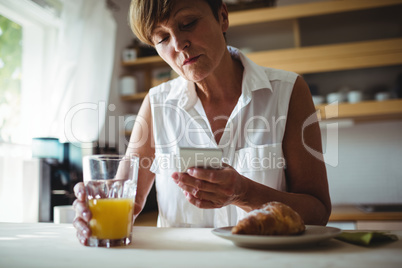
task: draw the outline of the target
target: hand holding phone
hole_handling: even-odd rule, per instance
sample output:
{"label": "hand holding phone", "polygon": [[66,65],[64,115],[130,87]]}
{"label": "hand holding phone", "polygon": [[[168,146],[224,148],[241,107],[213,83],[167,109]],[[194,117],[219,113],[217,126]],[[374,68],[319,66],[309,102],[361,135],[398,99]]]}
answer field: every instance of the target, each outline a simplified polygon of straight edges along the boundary
{"label": "hand holding phone", "polygon": [[221,149],[215,148],[199,148],[183,147],[179,147],[178,151],[178,155],[179,171],[182,172],[186,172],[188,168],[194,167],[198,167],[214,169],[222,169],[222,155],[223,153]]}

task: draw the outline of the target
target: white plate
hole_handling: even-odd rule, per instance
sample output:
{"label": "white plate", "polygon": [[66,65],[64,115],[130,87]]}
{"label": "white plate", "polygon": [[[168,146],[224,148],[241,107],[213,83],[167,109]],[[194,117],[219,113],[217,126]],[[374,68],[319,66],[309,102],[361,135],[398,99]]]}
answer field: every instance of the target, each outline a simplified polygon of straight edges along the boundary
{"label": "white plate", "polygon": [[311,225],[306,225],[306,229],[305,232],[299,235],[289,236],[268,236],[250,235],[232,234],[231,231],[232,227],[226,227],[214,229],[212,231],[213,234],[225,239],[232,241],[236,245],[241,247],[264,248],[274,248],[293,247],[297,247],[305,245],[311,245],[319,243],[334,237],[340,234],[341,230],[337,228],[331,227]]}

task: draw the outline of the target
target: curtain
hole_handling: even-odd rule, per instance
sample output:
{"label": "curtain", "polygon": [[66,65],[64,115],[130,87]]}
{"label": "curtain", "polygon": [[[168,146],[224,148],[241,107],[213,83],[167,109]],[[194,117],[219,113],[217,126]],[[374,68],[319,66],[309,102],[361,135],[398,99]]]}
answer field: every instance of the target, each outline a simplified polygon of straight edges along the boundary
{"label": "curtain", "polygon": [[[57,29],[57,40],[51,39],[41,36],[34,36],[45,40],[45,53],[26,68],[24,76],[35,77],[37,68],[42,67],[45,71],[44,77],[37,77],[37,82],[42,85],[36,89],[32,83],[28,83],[23,97],[23,128],[20,133],[29,133],[28,137],[53,137],[59,138],[61,142],[73,142],[86,143],[92,147],[92,142],[97,140],[104,123],[114,61],[116,24],[110,10],[107,9],[105,1],[95,0],[65,0]],[[30,159],[31,149],[29,145],[0,144],[0,221],[21,222],[30,222],[38,220],[39,188],[39,164],[37,159]],[[0,3],[7,3],[16,11],[33,12],[29,1],[23,1],[0,0]],[[23,52],[32,55],[32,45]]]}
{"label": "curtain", "polygon": [[75,142],[92,144],[92,142],[97,140],[104,123],[106,110],[105,105],[108,101],[114,58],[114,52],[116,25],[110,10],[107,9],[105,1],[93,0],[70,0],[64,2],[56,52],[51,62],[51,70],[45,82],[45,87],[42,93],[42,100],[46,100],[49,105],[42,105],[38,108],[40,116],[34,126],[34,132],[36,136],[57,137],[63,142]]}

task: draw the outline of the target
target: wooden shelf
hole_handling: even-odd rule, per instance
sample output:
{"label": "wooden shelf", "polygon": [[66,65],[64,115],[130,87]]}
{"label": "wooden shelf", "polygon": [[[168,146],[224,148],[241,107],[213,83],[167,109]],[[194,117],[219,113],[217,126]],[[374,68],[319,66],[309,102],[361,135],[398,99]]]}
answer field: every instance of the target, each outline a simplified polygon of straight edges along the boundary
{"label": "wooden shelf", "polygon": [[[402,38],[390,39],[318,46],[300,47],[296,46],[296,48],[275,50],[256,52],[247,54],[248,57],[259,65],[292,71],[302,74],[372,67],[378,67],[402,64]],[[241,11],[230,13],[230,23],[232,27],[257,23],[314,16],[335,13],[382,7],[402,4],[402,0],[335,0],[279,7],[270,7],[251,10]],[[158,56],[151,56],[121,63],[124,67],[143,68],[147,69],[168,65]]]}
{"label": "wooden shelf", "polygon": [[249,53],[247,56],[256,63],[263,66],[287,70],[302,74],[323,72],[353,69],[397,65],[402,64],[402,38],[389,39],[329,45],[304,47],[288,49],[277,50]]}
{"label": "wooden shelf", "polygon": [[127,67],[131,67],[129,66],[136,67],[144,67],[151,66],[153,67],[166,65],[168,64],[164,62],[160,56],[150,56],[148,57],[138,58],[134,60],[127,61],[123,61],[122,64],[122,66]]}
{"label": "wooden shelf", "polygon": [[338,205],[333,207],[332,212],[329,221],[343,221],[374,220],[402,220],[402,212],[372,212],[368,213],[360,210],[354,205]]}
{"label": "wooden shelf", "polygon": [[[364,101],[364,102],[349,104],[351,103],[341,103],[337,105],[331,105],[327,104],[317,105],[316,109],[320,111],[321,119],[322,120],[353,119],[358,121],[361,120],[366,121],[392,119],[402,119],[402,99],[393,99],[395,100],[379,101]],[[126,136],[130,136],[132,131],[125,131],[124,134]]]}
{"label": "wooden shelf", "polygon": [[149,92],[140,92],[142,93],[132,94],[134,95],[121,96],[121,100],[126,101],[142,101],[148,93]]}
{"label": "wooden shelf", "polygon": [[[342,70],[397,65],[402,64],[402,38],[394,38],[392,39],[358,42],[342,44],[304,47],[297,48],[255,52],[246,55],[258,65],[292,71],[301,74],[324,72]],[[131,63],[127,62],[124,64],[140,66],[145,64],[150,65],[163,63],[163,61],[159,56],[140,59]]]}
{"label": "wooden shelf", "polygon": [[335,1],[328,1],[295,5],[262,8],[251,10],[233,12],[229,14],[230,27],[274,21],[293,19],[322,15],[344,12],[367,9],[377,8],[395,5],[402,4],[402,0],[337,0]]}
{"label": "wooden shelf", "polygon": [[320,111],[321,118],[322,120],[333,119],[353,119],[360,120],[393,119],[402,119],[402,99],[393,99],[395,100],[379,101],[364,101],[364,102],[349,104],[351,103],[340,103],[337,105],[333,105],[324,104],[316,106],[316,109]]}

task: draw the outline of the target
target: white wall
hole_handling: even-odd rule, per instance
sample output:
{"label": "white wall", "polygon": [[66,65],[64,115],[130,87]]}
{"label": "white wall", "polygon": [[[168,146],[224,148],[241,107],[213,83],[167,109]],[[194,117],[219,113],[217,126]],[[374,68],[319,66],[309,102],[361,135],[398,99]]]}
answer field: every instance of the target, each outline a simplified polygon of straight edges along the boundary
{"label": "white wall", "polygon": [[366,123],[358,124],[354,126],[339,129],[339,161],[338,166],[332,167],[327,165],[327,170],[330,188],[330,192],[333,204],[350,203],[402,203],[402,171],[401,167],[402,159],[402,121],[383,121],[385,122]]}

